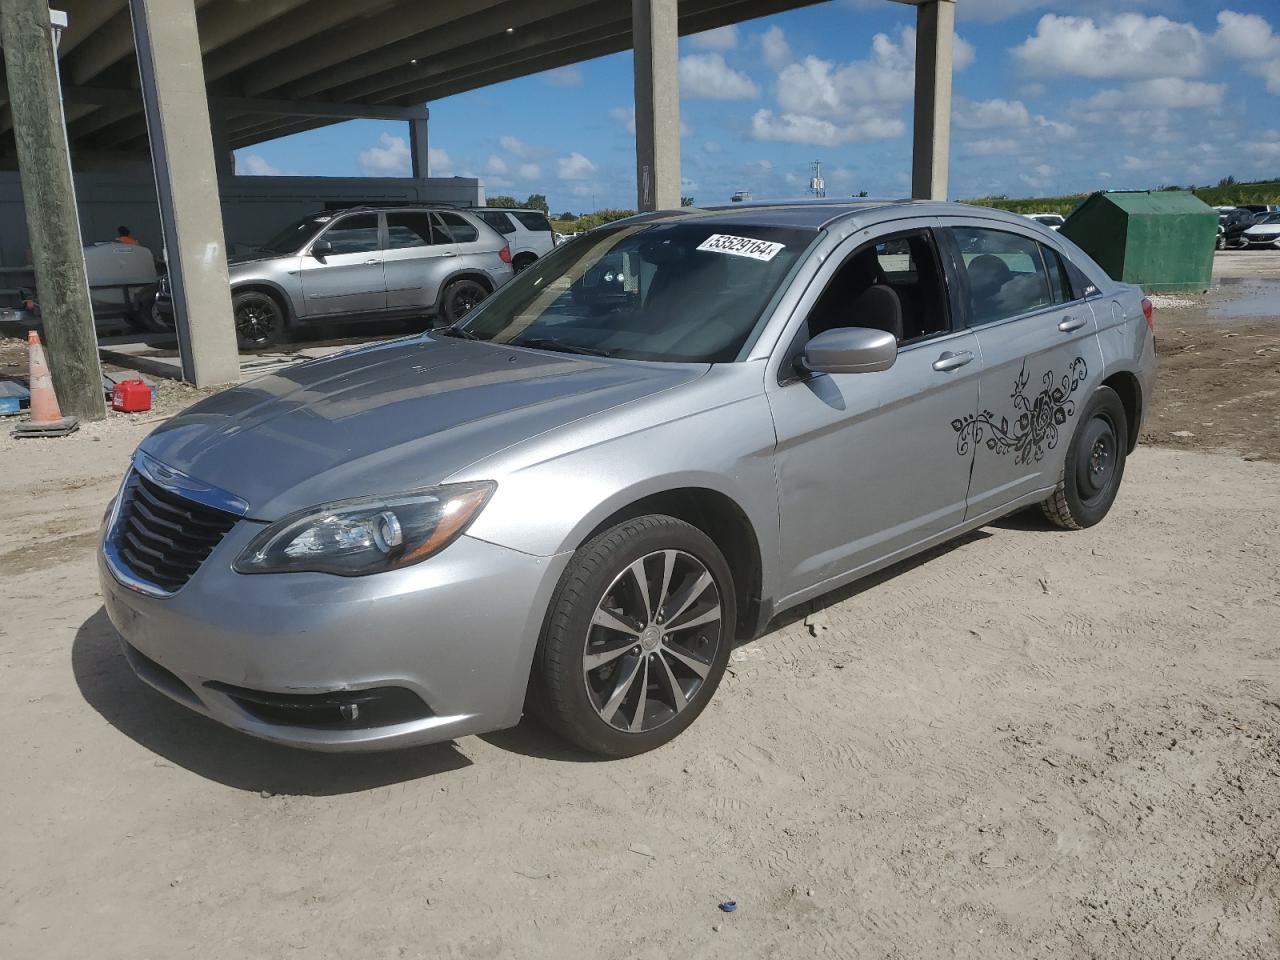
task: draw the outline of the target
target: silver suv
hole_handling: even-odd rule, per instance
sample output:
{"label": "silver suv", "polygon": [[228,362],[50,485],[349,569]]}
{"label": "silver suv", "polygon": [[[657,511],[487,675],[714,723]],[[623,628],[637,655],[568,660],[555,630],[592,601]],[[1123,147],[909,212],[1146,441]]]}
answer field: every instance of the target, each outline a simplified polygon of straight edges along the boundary
{"label": "silver suv", "polygon": [[540,210],[519,208],[515,209],[486,207],[471,210],[477,217],[503,235],[511,248],[514,270],[518,272],[533,264],[537,258],[551,251],[557,243],[556,236],[547,217]]}
{"label": "silver suv", "polygon": [[[359,208],[315,214],[298,220],[252,252],[229,260],[234,320],[241,350],[263,349],[275,343],[287,326],[334,320],[375,320],[429,316],[453,324],[513,275],[511,247],[501,235],[467,211],[417,207]],[[172,303],[167,280],[162,280],[155,309],[158,324],[172,326]]]}

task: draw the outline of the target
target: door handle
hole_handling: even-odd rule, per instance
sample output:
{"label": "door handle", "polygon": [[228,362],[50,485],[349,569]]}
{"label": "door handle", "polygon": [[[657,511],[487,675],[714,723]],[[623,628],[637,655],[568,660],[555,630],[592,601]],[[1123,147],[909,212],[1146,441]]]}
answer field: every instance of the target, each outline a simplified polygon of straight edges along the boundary
{"label": "door handle", "polygon": [[1079,329],[1083,327],[1087,324],[1087,319],[1080,316],[1067,316],[1058,323],[1058,328],[1061,332],[1068,333]]}
{"label": "door handle", "polygon": [[365,265],[375,265],[381,262],[380,260],[375,258],[376,259],[371,259],[364,261]]}
{"label": "door handle", "polygon": [[934,371],[949,372],[964,366],[973,361],[973,355],[971,351],[956,352],[946,351],[932,364]]}
{"label": "door handle", "polygon": [[444,251],[437,255],[443,257],[456,257],[457,253],[453,251]]}

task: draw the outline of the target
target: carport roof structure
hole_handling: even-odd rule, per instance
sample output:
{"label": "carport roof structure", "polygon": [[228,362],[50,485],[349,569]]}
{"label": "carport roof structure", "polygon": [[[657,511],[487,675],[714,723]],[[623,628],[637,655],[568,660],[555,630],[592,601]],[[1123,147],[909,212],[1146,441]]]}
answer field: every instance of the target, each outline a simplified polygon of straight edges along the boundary
{"label": "carport roof structure", "polygon": [[[622,0],[218,0],[195,0],[205,82],[227,146],[235,149],[352,117],[404,119],[397,107],[415,106],[488,85],[632,48],[633,4]],[[70,18],[59,49],[72,149],[146,151],[147,136],[128,0],[53,0]],[[820,2],[816,0],[679,0],[678,32],[690,34]]]}

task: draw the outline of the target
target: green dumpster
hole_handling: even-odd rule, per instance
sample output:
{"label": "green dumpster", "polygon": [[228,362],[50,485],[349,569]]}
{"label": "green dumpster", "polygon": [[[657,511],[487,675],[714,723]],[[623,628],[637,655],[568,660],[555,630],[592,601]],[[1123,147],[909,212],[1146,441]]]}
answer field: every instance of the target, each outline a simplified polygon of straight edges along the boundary
{"label": "green dumpster", "polygon": [[1059,231],[1087,252],[1113,279],[1138,284],[1147,292],[1206,290],[1210,284],[1218,222],[1217,212],[1188,191],[1133,192],[1095,192],[1073,211]]}

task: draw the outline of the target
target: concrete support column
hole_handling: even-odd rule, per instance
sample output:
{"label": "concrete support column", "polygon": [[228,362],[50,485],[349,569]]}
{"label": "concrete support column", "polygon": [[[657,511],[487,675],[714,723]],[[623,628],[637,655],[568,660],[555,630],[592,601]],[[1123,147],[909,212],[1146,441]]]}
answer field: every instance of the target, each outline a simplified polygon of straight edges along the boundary
{"label": "concrete support column", "polygon": [[215,160],[210,129],[210,118],[193,0],[129,0],[160,211],[184,379],[202,386],[237,382],[239,372]]}
{"label": "concrete support column", "polygon": [[219,179],[235,176],[235,160],[234,153],[228,143],[225,119],[221,113],[216,108],[210,107],[210,128],[216,173]]}
{"label": "concrete support column", "polygon": [[0,0],[0,29],[25,210],[51,375],[63,414],[93,421],[106,416],[98,353],[70,163],[47,0]]}
{"label": "concrete support column", "polygon": [[637,166],[637,210],[679,209],[681,192],[680,147],[680,114],[678,68],[678,0],[632,0],[634,63],[634,88]]}
{"label": "concrete support column", "polygon": [[954,0],[927,0],[917,6],[912,198],[946,200],[948,192],[950,121],[952,106],[952,65],[955,7]]}
{"label": "concrete support column", "polygon": [[429,122],[428,117],[409,120],[412,173],[413,178],[427,178],[429,174]]}

